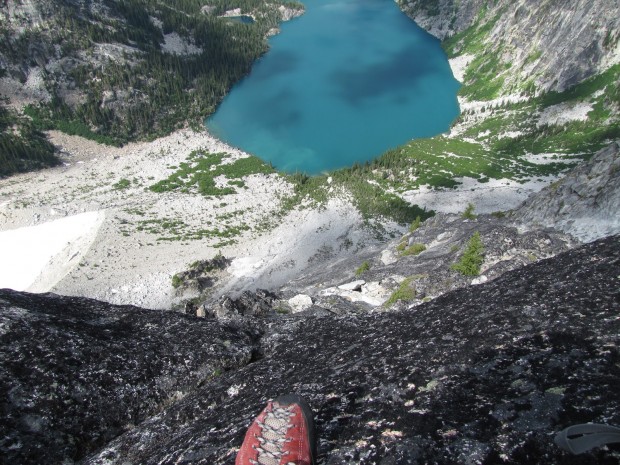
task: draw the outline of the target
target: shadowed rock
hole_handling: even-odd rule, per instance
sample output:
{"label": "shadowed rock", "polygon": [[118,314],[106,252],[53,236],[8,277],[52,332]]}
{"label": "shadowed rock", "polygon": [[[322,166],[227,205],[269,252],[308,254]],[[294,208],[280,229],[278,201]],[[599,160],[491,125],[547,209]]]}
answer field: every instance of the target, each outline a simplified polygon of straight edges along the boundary
{"label": "shadowed rock", "polygon": [[78,459],[182,398],[192,390],[224,371],[246,365],[251,359],[258,334],[174,313],[145,310],[128,306],[120,307],[88,299],[62,297],[51,294],[36,295],[0,290],[0,397],[3,401],[0,428],[0,463],[60,463]]}
{"label": "shadowed rock", "polygon": [[618,213],[620,208],[620,142],[616,141],[597,153],[589,160],[579,165],[564,177],[527,199],[511,216],[513,220],[530,228],[552,227],[573,235],[583,241],[589,241],[620,232],[620,217]]}

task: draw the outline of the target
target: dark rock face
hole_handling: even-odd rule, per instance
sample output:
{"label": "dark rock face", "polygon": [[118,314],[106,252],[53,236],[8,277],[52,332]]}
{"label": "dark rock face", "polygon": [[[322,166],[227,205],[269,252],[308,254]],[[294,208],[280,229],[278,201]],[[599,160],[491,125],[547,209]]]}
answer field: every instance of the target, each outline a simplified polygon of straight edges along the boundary
{"label": "dark rock face", "polygon": [[242,369],[218,376],[160,414],[114,440],[98,453],[85,460],[86,464],[156,463],[231,464],[248,424],[268,398],[294,390],[307,397],[314,409],[320,437],[319,460],[326,464],[411,464],[498,463],[567,464],[620,463],[620,448],[614,447],[578,456],[567,456],[553,445],[551,434],[573,423],[590,422],[620,424],[620,351],[620,238],[615,236],[508,273],[488,283],[448,293],[427,304],[398,312],[282,320],[278,333],[263,337],[264,358]]}
{"label": "dark rock face", "polygon": [[211,259],[197,261],[192,264],[188,270],[176,274],[173,278],[173,284],[177,289],[177,294],[189,290],[201,292],[208,288],[212,287],[218,280],[222,270],[230,265],[230,260],[220,254]]}
{"label": "dark rock face", "polygon": [[205,305],[204,312],[206,316],[215,317],[223,320],[242,317],[260,317],[272,312],[272,306],[277,297],[275,294],[263,289],[258,289],[255,291],[245,291],[236,299],[226,296],[220,299],[221,300],[208,309]]}
{"label": "dark rock face", "polygon": [[261,320],[264,330],[251,329],[257,322],[248,316],[227,325],[216,321],[126,307],[117,307],[85,299],[0,291],[1,324],[0,387],[3,400],[1,430],[2,463],[71,463],[98,447],[104,446],[81,462],[85,464],[232,464],[248,424],[269,398],[294,390],[307,398],[313,407],[320,437],[319,460],[325,464],[508,464],[620,464],[620,448],[615,446],[579,456],[568,456],[553,445],[553,433],[577,422],[620,423],[620,237],[614,236],[507,273],[490,282],[449,292],[431,302],[397,312],[297,317]]}
{"label": "dark rock face", "polygon": [[250,362],[258,335],[256,331],[227,327],[216,323],[168,312],[149,311],[133,307],[120,307],[82,298],[69,298],[52,295],[30,295],[7,290],[0,290],[0,397],[2,404],[0,427],[0,463],[15,464],[34,463],[72,463],[180,399],[221,372],[243,366]]}

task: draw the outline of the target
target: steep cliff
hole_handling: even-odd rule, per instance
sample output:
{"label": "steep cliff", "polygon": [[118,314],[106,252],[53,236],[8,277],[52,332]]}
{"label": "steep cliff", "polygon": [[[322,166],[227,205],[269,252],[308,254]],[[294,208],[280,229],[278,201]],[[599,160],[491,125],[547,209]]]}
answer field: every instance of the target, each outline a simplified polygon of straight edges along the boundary
{"label": "steep cliff", "polygon": [[525,89],[527,83],[533,83],[538,91],[563,91],[591,76],[598,74],[620,61],[620,4],[604,0],[551,0],[547,1],[529,0],[501,0],[492,2],[487,0],[441,0],[437,2],[425,0],[400,0],[400,6],[419,24],[441,39],[449,39],[449,53],[456,55],[470,53],[495,57],[499,72],[506,77],[505,90]]}
{"label": "steep cliff", "polygon": [[[257,330],[247,334],[247,326],[220,325],[175,314],[114,307],[92,301],[0,291],[2,319],[0,378],[3,392],[2,463],[42,463],[71,463],[126,430],[82,463],[88,464],[167,463],[188,464],[231,464],[249,422],[269,397],[296,390],[310,400],[319,430],[319,460],[327,464],[520,463],[543,464],[620,463],[620,450],[614,446],[576,457],[568,456],[553,445],[552,434],[570,424],[588,421],[620,424],[619,314],[620,236],[605,239],[503,275],[492,282],[452,292],[426,304],[396,312],[334,317],[281,317],[275,320],[253,320]],[[211,372],[218,365],[225,371]]]}
{"label": "steep cliff", "polygon": [[225,325],[168,312],[157,312],[128,306],[120,307],[86,299],[44,295],[21,294],[10,290],[1,290],[0,298],[0,395],[3,400],[0,418],[0,463],[12,464],[39,463],[72,463],[182,398],[194,389],[225,371],[246,365],[252,360],[257,330],[231,329]]}

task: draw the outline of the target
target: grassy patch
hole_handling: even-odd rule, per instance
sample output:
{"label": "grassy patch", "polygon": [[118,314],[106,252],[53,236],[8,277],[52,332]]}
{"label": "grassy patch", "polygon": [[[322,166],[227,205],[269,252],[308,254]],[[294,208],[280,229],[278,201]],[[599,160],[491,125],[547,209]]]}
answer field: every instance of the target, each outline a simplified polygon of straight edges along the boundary
{"label": "grassy patch", "polygon": [[183,281],[181,277],[177,274],[176,274],[172,276],[171,284],[173,288],[177,289],[178,288],[183,284]]}
{"label": "grassy patch", "polygon": [[461,216],[463,219],[467,219],[471,220],[476,219],[476,215],[473,213],[475,209],[475,207],[472,203],[468,203],[468,204]]}
{"label": "grassy patch", "polygon": [[420,226],[422,222],[421,217],[419,216],[417,216],[415,220],[410,224],[409,228],[409,232],[412,233],[416,231]]}
{"label": "grassy patch", "polygon": [[[620,64],[616,64],[604,72],[600,74],[590,78],[563,92],[549,92],[537,99],[541,106],[549,106],[570,101],[576,101],[586,99],[596,92],[610,86],[610,90],[614,95],[618,95],[618,81],[620,73]],[[615,103],[619,103],[617,99]]]}
{"label": "grassy patch", "polygon": [[315,176],[309,176],[302,173],[298,173],[287,176],[287,180],[293,184],[293,195],[285,197],[282,201],[282,214],[292,210],[306,201],[313,205],[316,206],[326,203],[328,199],[328,189],[327,176],[323,175]]}
{"label": "grassy patch", "polygon": [[487,8],[485,4],[481,9],[474,24],[465,30],[458,33],[443,41],[442,45],[448,56],[450,58],[463,54],[468,54],[479,55],[487,49],[485,40],[492,29],[501,16],[501,12],[492,18],[486,18],[487,14]]}
{"label": "grassy patch", "polygon": [[501,45],[491,50],[477,56],[468,66],[464,78],[465,83],[459,91],[459,94],[467,97],[473,100],[482,101],[491,100],[498,97],[503,86],[505,78],[502,74],[510,69],[511,65],[500,61],[503,47]]}
{"label": "grassy patch", "polygon": [[[334,171],[326,175],[314,176],[310,177],[303,174],[290,175],[287,179],[294,184],[294,195],[283,200],[283,210],[287,211],[307,201],[319,205],[327,201],[330,197],[342,192],[350,193],[352,201],[365,219],[381,217],[393,220],[401,224],[409,224],[419,217],[423,220],[431,217],[434,213],[407,202],[398,196],[388,191],[376,181],[376,171],[381,168],[379,159],[365,164],[355,164],[353,167]],[[327,182],[330,177],[332,182]]]}
{"label": "grassy patch", "polygon": [[364,261],[357,269],[355,273],[356,276],[358,277],[362,275],[369,270],[370,270],[371,267],[369,262],[368,261]]}
{"label": "grassy patch", "polygon": [[484,261],[484,247],[479,232],[475,232],[468,242],[467,246],[459,261],[451,266],[451,269],[456,271],[465,276],[478,276],[480,273],[481,267]]}
{"label": "grassy patch", "polygon": [[[185,193],[197,192],[207,197],[227,195],[236,193],[235,187],[241,187],[240,182],[241,178],[251,174],[263,173],[267,174],[275,172],[273,168],[255,157],[241,158],[232,163],[226,164],[222,163],[228,154],[220,153],[214,154],[196,151],[189,156],[187,161],[180,164],[176,171],[166,179],[151,186],[150,190],[157,192],[179,191]],[[226,176],[228,185],[225,187],[217,187],[215,179],[219,176]]]}
{"label": "grassy patch", "polygon": [[221,246],[234,243],[237,236],[250,229],[250,227],[244,224],[238,225],[228,225],[210,229],[204,228],[192,228],[184,222],[175,218],[165,218],[161,219],[139,220],[136,230],[159,236],[156,241],[188,241],[219,238],[227,240],[217,245]]}
{"label": "grassy patch", "polygon": [[416,295],[416,291],[412,284],[413,278],[409,277],[404,280],[399,286],[391,295],[387,301],[385,302],[385,306],[390,306],[394,304],[399,301],[403,301],[407,302],[413,300]]}
{"label": "grassy patch", "polygon": [[423,244],[419,243],[415,243],[410,246],[404,249],[401,253],[402,256],[416,256],[426,250],[426,246]]}
{"label": "grassy patch", "polygon": [[127,179],[123,178],[116,183],[112,185],[113,189],[118,190],[123,190],[129,188],[131,185],[131,181]]}

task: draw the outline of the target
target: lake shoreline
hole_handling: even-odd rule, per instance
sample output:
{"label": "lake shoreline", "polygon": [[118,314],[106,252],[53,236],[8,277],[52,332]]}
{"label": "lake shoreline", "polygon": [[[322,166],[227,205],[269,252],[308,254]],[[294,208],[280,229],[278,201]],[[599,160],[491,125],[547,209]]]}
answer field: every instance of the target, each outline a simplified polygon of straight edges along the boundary
{"label": "lake shoreline", "polygon": [[[85,224],[82,231],[73,231],[75,237],[37,269],[22,271],[33,279],[29,290],[89,297],[118,304],[129,304],[152,308],[170,308],[195,294],[178,295],[171,284],[172,276],[187,269],[191,262],[211,258],[220,253],[232,260],[231,266],[213,294],[213,299],[225,292],[236,294],[246,289],[274,288],[293,279],[303,271],[309,260],[327,246],[333,248],[348,238],[361,246],[379,243],[346,194],[335,194],[326,204],[295,209],[282,218],[278,217],[275,200],[291,192],[292,187],[280,175],[251,175],[246,181],[247,188],[232,196],[209,200],[197,194],[153,193],[146,188],[174,172],[170,167],[183,162],[192,151],[199,149],[228,153],[235,159],[247,155],[217,140],[206,131],[200,132],[185,129],[151,142],[133,143],[121,148],[107,147],[79,137],[52,132],[50,138],[60,148],[65,165],[45,171],[22,174],[0,181],[0,235],[22,227],[33,227],[91,212],[98,221]],[[237,243],[217,248],[213,240],[157,242],[157,236],[137,229],[142,221],[173,218],[184,222],[188,227],[201,226],[217,217],[248,209],[253,211],[236,218],[240,223],[256,226],[267,217],[272,217],[272,228],[262,233],[246,232],[237,237]],[[504,206],[517,203],[530,192],[538,190],[542,185],[523,186],[519,189],[499,182],[485,185],[472,181],[458,188],[442,192],[426,189],[402,195],[408,200],[445,212],[462,211],[470,201],[478,205],[480,198],[501,198]],[[24,258],[35,250],[19,239],[11,246],[20,250]],[[132,180],[130,187],[121,190],[112,187],[124,178]],[[383,226],[397,234],[405,229],[387,221]],[[19,266],[6,263],[16,274]],[[45,241],[45,235],[28,241]],[[476,208],[479,213],[488,208]]]}
{"label": "lake shoreline", "polygon": [[[207,129],[232,144],[261,157],[287,173],[303,172],[312,175],[370,160],[390,147],[404,144],[413,138],[428,137],[449,129],[450,124],[458,115],[457,84],[445,54],[437,40],[410,20],[397,6],[386,8],[378,4],[359,4],[351,0],[339,0],[330,6],[315,5],[293,24],[283,24],[283,33],[270,40],[270,51],[254,65],[249,76],[234,86],[215,113],[206,120]],[[368,35],[383,39],[369,41]],[[341,23],[347,27],[335,27]]]}

